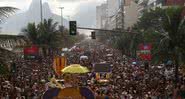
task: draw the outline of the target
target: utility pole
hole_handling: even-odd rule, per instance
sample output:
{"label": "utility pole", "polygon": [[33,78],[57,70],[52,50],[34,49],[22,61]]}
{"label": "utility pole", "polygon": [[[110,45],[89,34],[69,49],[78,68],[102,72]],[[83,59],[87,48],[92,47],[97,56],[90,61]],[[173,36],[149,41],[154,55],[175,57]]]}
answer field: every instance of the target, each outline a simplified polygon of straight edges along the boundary
{"label": "utility pole", "polygon": [[124,20],[125,14],[124,16],[125,8],[124,10],[125,0],[122,0],[121,5],[121,15],[122,19],[121,17],[122,21],[122,30],[124,30]]}
{"label": "utility pole", "polygon": [[61,11],[61,26],[63,26],[63,11],[64,7],[60,7]]}
{"label": "utility pole", "polygon": [[43,17],[42,4],[42,0],[40,0],[40,12],[41,24],[43,21]]}
{"label": "utility pole", "polygon": [[116,30],[118,27],[118,14],[116,14]]}

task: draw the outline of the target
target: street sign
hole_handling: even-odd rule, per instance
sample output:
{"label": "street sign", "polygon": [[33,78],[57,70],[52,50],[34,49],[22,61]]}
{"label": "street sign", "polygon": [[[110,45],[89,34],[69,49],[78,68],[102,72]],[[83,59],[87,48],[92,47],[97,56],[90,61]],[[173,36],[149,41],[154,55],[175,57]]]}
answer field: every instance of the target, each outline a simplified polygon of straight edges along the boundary
{"label": "street sign", "polygon": [[28,47],[24,48],[24,58],[27,59],[36,59],[34,58],[38,57],[39,53],[39,48],[37,46],[33,45],[30,47]]}
{"label": "street sign", "polygon": [[149,62],[152,58],[151,53],[152,45],[150,44],[141,44],[139,45],[140,53],[138,53],[139,57],[143,60],[148,60]]}

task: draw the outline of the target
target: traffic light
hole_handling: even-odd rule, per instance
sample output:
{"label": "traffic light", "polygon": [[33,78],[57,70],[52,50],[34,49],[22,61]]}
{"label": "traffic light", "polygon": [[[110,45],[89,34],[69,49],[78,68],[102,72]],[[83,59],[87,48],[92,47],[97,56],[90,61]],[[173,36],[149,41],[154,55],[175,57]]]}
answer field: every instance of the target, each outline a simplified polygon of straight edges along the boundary
{"label": "traffic light", "polygon": [[70,35],[76,35],[77,33],[77,22],[75,21],[70,21],[69,24],[70,31],[69,29]]}
{"label": "traffic light", "polygon": [[96,35],[95,32],[91,32],[91,37],[92,39],[96,39]]}

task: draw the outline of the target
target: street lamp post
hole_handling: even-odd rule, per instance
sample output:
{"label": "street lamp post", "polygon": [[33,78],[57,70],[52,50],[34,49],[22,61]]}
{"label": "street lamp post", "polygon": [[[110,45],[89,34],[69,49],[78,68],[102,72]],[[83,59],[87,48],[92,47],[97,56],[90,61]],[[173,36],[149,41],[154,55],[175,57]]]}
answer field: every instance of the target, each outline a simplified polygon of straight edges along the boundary
{"label": "street lamp post", "polygon": [[63,26],[63,11],[64,7],[60,7],[61,11],[61,26]]}
{"label": "street lamp post", "polygon": [[122,18],[122,30],[124,30],[124,23],[125,25],[124,20],[125,22],[124,17],[125,17],[124,13],[125,9],[124,10],[125,0],[122,0],[121,4],[121,8]]}
{"label": "street lamp post", "polygon": [[41,23],[43,20],[43,14],[42,11],[43,13],[42,8],[42,0],[40,0],[40,13]]}

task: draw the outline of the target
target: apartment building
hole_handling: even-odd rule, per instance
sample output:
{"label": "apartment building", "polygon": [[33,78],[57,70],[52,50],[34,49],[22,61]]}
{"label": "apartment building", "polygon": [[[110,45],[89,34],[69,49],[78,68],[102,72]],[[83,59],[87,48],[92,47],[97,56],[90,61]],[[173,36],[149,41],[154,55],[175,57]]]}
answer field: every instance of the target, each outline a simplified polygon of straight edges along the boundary
{"label": "apartment building", "polygon": [[105,3],[101,4],[101,5],[96,7],[96,28],[102,29],[100,28],[106,28],[107,18],[108,15],[107,10],[107,3]]}

